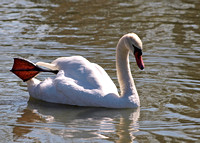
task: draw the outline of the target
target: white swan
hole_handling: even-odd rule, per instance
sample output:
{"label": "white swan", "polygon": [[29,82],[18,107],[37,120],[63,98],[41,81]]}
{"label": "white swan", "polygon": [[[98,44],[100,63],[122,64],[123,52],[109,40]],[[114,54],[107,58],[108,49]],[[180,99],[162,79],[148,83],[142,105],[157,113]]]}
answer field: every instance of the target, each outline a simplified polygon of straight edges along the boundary
{"label": "white swan", "polygon": [[[90,62],[86,59],[80,56],[64,57],[59,58],[55,60],[50,64],[48,63],[39,62],[35,65],[43,66],[48,68],[52,70],[58,70],[56,77],[47,79],[43,81],[40,81],[35,78],[31,78],[30,80],[26,81],[28,86],[28,90],[31,97],[42,100],[48,102],[82,106],[104,107],[111,108],[135,108],[140,106],[140,102],[138,94],[131,74],[129,62],[129,52],[133,53],[135,56],[137,64],[140,69],[144,68],[142,57],[142,43],[140,39],[135,33],[130,33],[123,36],[119,41],[117,45],[116,52],[116,62],[117,74],[121,92],[121,95],[118,94],[118,91],[115,85],[103,68],[96,64]],[[14,72],[16,70],[14,68],[10,71]],[[30,69],[27,71],[31,71]]]}

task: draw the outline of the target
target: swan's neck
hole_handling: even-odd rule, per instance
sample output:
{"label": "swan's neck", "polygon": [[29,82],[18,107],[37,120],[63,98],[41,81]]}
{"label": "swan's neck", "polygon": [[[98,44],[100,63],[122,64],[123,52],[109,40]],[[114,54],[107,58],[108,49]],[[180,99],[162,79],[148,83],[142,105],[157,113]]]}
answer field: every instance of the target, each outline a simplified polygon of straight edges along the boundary
{"label": "swan's neck", "polygon": [[128,97],[132,95],[134,96],[138,96],[137,92],[132,75],[131,73],[129,61],[129,50],[126,46],[124,41],[122,40],[120,40],[117,46],[116,53],[116,64],[118,80],[120,86],[121,96],[124,97]]}

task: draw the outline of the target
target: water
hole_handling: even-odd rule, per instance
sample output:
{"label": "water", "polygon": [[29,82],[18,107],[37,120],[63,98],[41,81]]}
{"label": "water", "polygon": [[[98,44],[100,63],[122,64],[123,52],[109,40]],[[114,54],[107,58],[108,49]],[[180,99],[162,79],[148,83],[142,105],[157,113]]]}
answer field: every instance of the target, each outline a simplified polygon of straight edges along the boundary
{"label": "water", "polygon": [[[170,1],[162,2],[155,0],[151,2],[141,1],[137,0],[133,1],[91,1],[87,0],[57,1],[39,1],[23,0],[17,1],[5,0],[7,1],[0,0],[0,7],[0,87],[1,91],[0,98],[0,136],[1,142],[109,142],[150,142],[154,143],[159,142],[199,142],[200,138],[200,98],[199,100],[200,86],[199,62],[200,56],[200,3],[198,0],[188,1]],[[138,34],[142,40],[144,47],[143,57],[146,68],[145,71],[141,71],[137,68],[133,57],[131,57],[131,67],[141,102],[141,108],[137,109],[119,110],[99,108],[87,108],[50,104],[29,99],[29,95],[25,84],[8,70],[11,69],[14,57],[22,57],[30,60],[34,62],[42,61],[49,62],[61,56],[82,55],[92,62],[98,63],[106,70],[118,87],[115,66],[115,47],[120,37],[129,32],[134,32]],[[42,80],[52,74],[41,74],[38,78]]]}

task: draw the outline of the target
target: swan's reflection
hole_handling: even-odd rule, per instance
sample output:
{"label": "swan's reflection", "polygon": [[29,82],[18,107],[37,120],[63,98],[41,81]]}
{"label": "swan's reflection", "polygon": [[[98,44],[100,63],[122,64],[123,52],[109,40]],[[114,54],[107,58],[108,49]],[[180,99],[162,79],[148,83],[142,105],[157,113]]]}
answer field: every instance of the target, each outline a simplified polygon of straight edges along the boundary
{"label": "swan's reflection", "polygon": [[[139,126],[137,122],[140,114],[140,109],[117,109],[95,108],[91,108],[71,106],[61,105],[48,103],[34,100],[29,100],[27,109],[24,109],[22,116],[17,119],[17,122],[13,129],[14,139],[16,141],[23,139],[28,139],[35,138],[35,135],[30,134],[36,130],[44,134],[48,134],[48,138],[50,137],[55,138],[56,135],[59,141],[65,141],[70,139],[75,142],[81,139],[93,141],[91,140],[105,140],[119,142],[131,142],[135,139],[133,133],[138,131]],[[46,141],[43,137],[43,139],[39,141]],[[36,137],[40,139],[40,136]]]}

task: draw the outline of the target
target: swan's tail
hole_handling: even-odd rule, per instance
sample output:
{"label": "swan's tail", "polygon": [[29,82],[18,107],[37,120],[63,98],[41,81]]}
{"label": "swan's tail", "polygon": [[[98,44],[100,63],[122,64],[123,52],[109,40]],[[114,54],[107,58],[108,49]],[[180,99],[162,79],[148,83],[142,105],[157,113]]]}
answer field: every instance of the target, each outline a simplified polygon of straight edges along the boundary
{"label": "swan's tail", "polygon": [[29,61],[25,59],[18,58],[14,58],[14,63],[12,69],[10,71],[12,72],[24,81],[24,82],[29,80],[31,79],[41,72],[51,72],[57,74],[58,72],[58,70],[52,70],[44,69]]}

